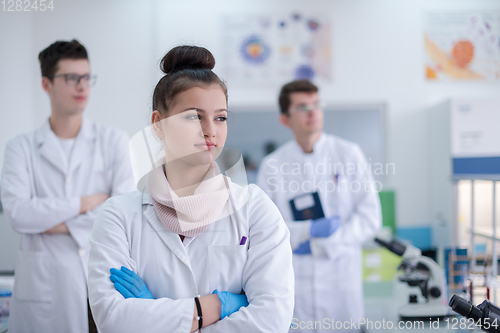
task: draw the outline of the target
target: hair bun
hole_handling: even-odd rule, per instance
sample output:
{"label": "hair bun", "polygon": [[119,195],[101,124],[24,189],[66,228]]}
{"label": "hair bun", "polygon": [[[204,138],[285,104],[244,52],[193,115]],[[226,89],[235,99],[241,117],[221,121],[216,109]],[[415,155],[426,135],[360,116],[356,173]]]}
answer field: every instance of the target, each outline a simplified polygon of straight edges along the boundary
{"label": "hair bun", "polygon": [[213,69],[215,65],[215,59],[210,51],[203,47],[191,46],[179,46],[170,50],[162,59],[160,65],[161,70],[166,74],[179,70],[188,68],[193,69]]}

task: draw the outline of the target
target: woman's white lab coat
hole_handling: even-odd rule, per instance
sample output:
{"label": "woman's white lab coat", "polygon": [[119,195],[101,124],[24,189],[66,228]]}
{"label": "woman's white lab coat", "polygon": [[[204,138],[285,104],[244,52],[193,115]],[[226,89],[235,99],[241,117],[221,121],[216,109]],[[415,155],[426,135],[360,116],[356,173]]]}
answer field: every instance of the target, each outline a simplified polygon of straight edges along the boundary
{"label": "woman's white lab coat", "polygon": [[[80,197],[97,193],[120,194],[135,189],[129,157],[127,136],[118,130],[100,125],[84,119],[74,144],[73,151],[68,164],[58,139],[51,130],[48,120],[36,131],[16,137],[7,144],[2,172],[1,193],[2,204],[14,230],[22,235],[15,270],[15,279],[9,324],[9,333],[49,332],[54,333],[88,332],[87,305],[87,266],[90,247],[89,238],[96,212],[92,211],[80,215]],[[64,221],[71,234],[44,234],[48,230]]]}
{"label": "woman's white lab coat", "polygon": [[[191,329],[194,307],[194,297],[209,295],[216,289],[237,294],[245,292],[250,305],[203,329],[202,332],[252,332],[287,332],[292,319],[294,282],[289,232],[277,208],[267,196],[255,184],[245,188],[231,183],[231,193],[235,207],[242,207],[235,212],[214,222],[207,230],[195,237],[186,237],[182,243],[178,235],[165,228],[156,215],[150,194],[135,192],[109,199],[97,216],[91,238],[91,250],[89,264],[89,288],[90,302],[97,326],[103,332],[178,332],[187,333]],[[110,280],[110,268],[119,268],[124,265],[142,277],[155,299],[124,299]],[[243,236],[249,237],[245,245],[239,245]],[[229,200],[222,214],[233,207]]]}
{"label": "woman's white lab coat", "polygon": [[[333,327],[331,322],[349,322],[344,327],[351,327],[351,319],[356,323],[358,319],[363,317],[364,311],[362,284],[362,243],[372,237],[381,225],[380,201],[377,193],[373,186],[373,178],[367,161],[358,145],[334,136],[323,133],[314,145],[312,153],[306,155],[295,140],[284,145],[264,159],[260,167],[257,184],[265,191],[278,207],[290,230],[292,248],[296,249],[299,244],[309,237],[310,222],[295,221],[290,206],[290,200],[307,193],[317,191],[326,217],[340,216],[340,227],[329,238],[313,238],[310,242],[312,255],[293,254],[293,260],[296,283],[294,325],[290,332],[329,332],[334,328],[338,331],[347,331]],[[359,330],[359,326],[354,326],[353,332]],[[307,329],[315,326],[317,329]],[[315,324],[316,320],[322,324]]]}

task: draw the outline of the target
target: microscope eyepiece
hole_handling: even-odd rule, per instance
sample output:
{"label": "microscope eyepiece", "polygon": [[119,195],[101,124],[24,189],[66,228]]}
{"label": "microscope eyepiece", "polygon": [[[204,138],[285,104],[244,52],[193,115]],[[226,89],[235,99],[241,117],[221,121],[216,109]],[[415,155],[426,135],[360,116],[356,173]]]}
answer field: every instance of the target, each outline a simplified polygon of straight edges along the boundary
{"label": "microscope eyepiece", "polygon": [[376,242],[382,246],[386,247],[389,250],[399,256],[402,256],[406,250],[406,246],[395,240],[390,241],[392,242],[387,242],[381,239],[377,238],[374,238],[375,242]]}
{"label": "microscope eyepiece", "polygon": [[499,333],[500,331],[500,308],[486,300],[477,306],[455,294],[450,300],[449,305],[453,311],[469,319],[472,319],[480,329],[486,332]]}
{"label": "microscope eyepiece", "polygon": [[483,318],[483,313],[480,309],[470,302],[457,295],[453,295],[449,302],[449,306],[451,307],[453,311],[467,318],[471,318],[475,321],[479,320],[479,319]]}

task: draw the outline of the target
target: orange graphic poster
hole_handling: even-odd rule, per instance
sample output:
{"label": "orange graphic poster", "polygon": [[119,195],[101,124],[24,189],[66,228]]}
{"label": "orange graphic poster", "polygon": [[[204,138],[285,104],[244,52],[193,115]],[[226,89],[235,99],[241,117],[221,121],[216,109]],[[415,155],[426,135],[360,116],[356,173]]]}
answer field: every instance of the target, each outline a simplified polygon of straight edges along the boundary
{"label": "orange graphic poster", "polygon": [[495,12],[438,12],[426,13],[424,21],[425,73],[426,79],[430,81],[475,80],[483,80],[500,81],[500,11]]}

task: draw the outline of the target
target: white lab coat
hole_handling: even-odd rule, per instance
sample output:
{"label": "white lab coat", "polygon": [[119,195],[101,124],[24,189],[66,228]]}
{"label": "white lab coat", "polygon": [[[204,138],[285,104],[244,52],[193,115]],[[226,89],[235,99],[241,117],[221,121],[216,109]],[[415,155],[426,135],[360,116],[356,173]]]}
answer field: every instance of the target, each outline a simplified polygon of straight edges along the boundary
{"label": "white lab coat", "polygon": [[[109,199],[97,216],[91,238],[91,250],[89,264],[89,299],[96,323],[102,333],[115,332],[172,332],[190,333],[194,307],[194,297],[209,295],[216,289],[238,294],[244,291],[249,302],[248,306],[213,324],[202,329],[203,333],[218,332],[246,332],[250,333],[267,332],[287,332],[292,319],[294,282],[289,232],[277,208],[267,196],[254,184],[246,188],[231,183],[231,195],[238,210],[230,215],[225,214],[232,205],[229,200],[219,218],[197,237],[186,237],[182,243],[179,236],[166,228],[158,218],[153,206],[151,197],[148,193],[134,192]],[[124,299],[110,280],[110,268],[118,268],[126,266],[142,277],[155,299]],[[239,245],[243,236],[249,237],[245,245]],[[241,204],[246,197],[249,202]]]}
{"label": "white lab coat", "polygon": [[[312,255],[292,255],[296,280],[294,325],[290,332],[322,332],[331,331],[327,325],[332,325],[332,319],[336,321],[345,321],[356,320],[363,317],[362,270],[362,243],[373,236],[381,224],[380,204],[378,194],[375,190],[355,192],[357,187],[353,187],[354,191],[349,190],[344,184],[355,184],[359,181],[363,187],[373,185],[373,179],[371,174],[362,169],[355,172],[347,168],[351,164],[363,166],[366,160],[358,145],[334,136],[323,133],[314,145],[312,153],[306,154],[295,140],[287,143],[266,157],[261,164],[257,183],[277,205],[290,230],[292,249],[296,249],[298,245],[309,237],[310,222],[294,221],[290,204],[290,200],[302,194],[314,192],[313,188],[317,188],[325,217],[338,215],[340,219],[340,227],[329,238],[315,238],[310,241]],[[310,322],[321,321],[321,325],[316,324],[316,330],[306,328]]]}
{"label": "white lab coat", "polygon": [[[39,130],[15,138],[7,144],[1,182],[1,197],[4,208],[14,230],[22,235],[15,271],[15,279],[9,324],[9,333],[49,332],[54,333],[88,332],[87,305],[87,269],[90,246],[89,237],[97,209],[80,215],[80,197],[98,193],[113,195],[135,190],[128,150],[128,140],[126,135],[120,131],[84,119],[75,141],[69,165],[61,147],[47,120]],[[46,234],[42,233],[63,222],[67,224],[70,234]]]}

